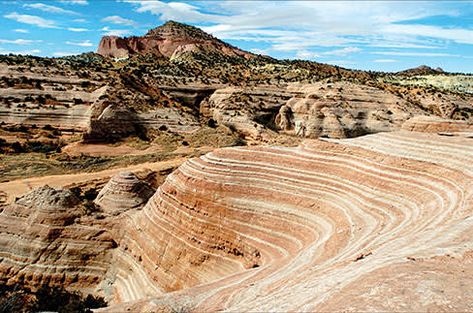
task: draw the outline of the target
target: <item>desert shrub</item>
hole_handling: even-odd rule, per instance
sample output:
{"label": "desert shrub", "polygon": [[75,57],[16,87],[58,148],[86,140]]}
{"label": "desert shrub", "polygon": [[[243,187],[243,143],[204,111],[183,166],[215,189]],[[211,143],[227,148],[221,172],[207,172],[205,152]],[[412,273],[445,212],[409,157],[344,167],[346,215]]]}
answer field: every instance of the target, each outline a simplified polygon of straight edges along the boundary
{"label": "desert shrub", "polygon": [[72,313],[93,312],[90,310],[107,306],[107,304],[103,298],[90,295],[84,296],[77,292],[71,292],[62,288],[43,286],[35,291],[25,286],[0,284],[0,313],[15,312],[33,312],[50,311],[62,313]]}

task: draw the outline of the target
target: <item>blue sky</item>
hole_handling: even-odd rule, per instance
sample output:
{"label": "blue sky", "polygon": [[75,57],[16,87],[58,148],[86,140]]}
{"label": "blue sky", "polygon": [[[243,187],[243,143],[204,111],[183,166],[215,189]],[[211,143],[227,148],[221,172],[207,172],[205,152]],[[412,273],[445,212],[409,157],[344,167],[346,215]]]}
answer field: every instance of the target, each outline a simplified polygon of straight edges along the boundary
{"label": "blue sky", "polygon": [[428,2],[414,1],[363,1],[359,2],[317,1],[177,1],[100,0],[38,0],[22,1],[0,0],[0,54],[19,53],[43,56],[62,56],[95,50],[103,34],[123,36],[140,35],[170,19],[200,27],[219,38],[246,50],[269,55],[278,58],[305,59],[339,65],[344,67],[368,70],[396,71],[424,64],[450,71],[473,73],[473,1],[432,1]]}

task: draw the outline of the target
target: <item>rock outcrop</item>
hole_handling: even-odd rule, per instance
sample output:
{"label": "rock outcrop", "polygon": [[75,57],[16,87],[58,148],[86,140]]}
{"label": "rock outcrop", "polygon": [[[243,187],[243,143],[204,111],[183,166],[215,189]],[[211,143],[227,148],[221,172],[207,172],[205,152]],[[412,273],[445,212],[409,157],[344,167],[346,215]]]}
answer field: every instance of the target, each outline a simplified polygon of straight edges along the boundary
{"label": "rock outcrop", "polygon": [[0,214],[0,256],[0,270],[3,283],[25,285],[32,288],[44,286],[59,286],[92,293],[101,281],[108,267],[107,263],[116,244],[100,222],[88,216],[85,208],[74,194],[68,190],[58,190],[45,186],[34,190],[4,208]]}
{"label": "rock outcrop", "polygon": [[403,123],[412,116],[426,113],[422,109],[409,103],[401,97],[377,88],[354,83],[342,82],[330,83],[322,82],[306,85],[298,84],[290,84],[284,89],[267,86],[256,87],[251,89],[239,88],[231,88],[219,89],[209,98],[206,110],[211,113],[212,118],[222,124],[238,130],[242,134],[255,138],[265,138],[273,131],[309,138],[327,137],[332,138],[343,138],[360,136],[364,134],[396,130],[400,129]]}
{"label": "rock outcrop", "polygon": [[173,60],[179,59],[183,57],[187,54],[195,53],[205,55],[217,54],[232,57],[249,59],[254,57],[254,55],[239,49],[223,42],[195,27],[172,21],[170,21],[161,26],[151,30],[145,36],[123,38],[115,36],[106,36],[102,38],[98,48],[97,53],[105,57],[122,58],[127,58],[132,55],[139,54],[153,54],[157,57],[164,57]]}
{"label": "rock outcrop", "polygon": [[417,116],[408,120],[402,125],[402,129],[410,131],[433,133],[453,134],[454,133],[466,133],[473,134],[473,123],[471,122],[459,120],[443,119],[438,117],[426,116]]}
{"label": "rock outcrop", "polygon": [[104,102],[99,102],[94,104],[91,109],[92,112],[87,130],[83,137],[85,141],[89,142],[98,141],[115,141],[121,138],[136,134],[144,134],[144,129],[139,120],[137,114],[125,106],[114,103]]}
{"label": "rock outcrop", "polygon": [[[170,175],[141,210],[125,210],[117,220],[90,217],[72,193],[46,187],[19,199],[0,213],[1,249],[0,271],[9,282],[60,284],[99,292],[112,303],[110,311],[148,311],[172,303],[189,305],[196,311],[230,310],[235,311],[315,311],[350,310],[399,311],[405,305],[414,303],[416,310],[426,306],[433,310],[469,311],[473,300],[465,288],[473,283],[472,236],[473,192],[471,162],[473,150],[468,138],[407,131],[400,131],[340,140],[308,140],[298,148],[265,146],[218,149],[200,158],[191,159]],[[136,183],[134,176],[123,175],[114,179],[100,196],[99,206],[103,206],[108,192],[131,198],[137,195],[128,188]],[[108,208],[122,207],[127,200],[116,202],[110,197]],[[385,298],[398,300],[386,303]],[[455,275],[445,275],[447,269]]]}
{"label": "rock outcrop", "polygon": [[[139,274],[131,272],[117,280],[117,292],[122,300],[138,300],[149,295],[149,283],[164,291],[181,290],[152,301],[144,300],[110,307],[110,311],[127,309],[135,311],[149,310],[163,299],[173,298],[176,304],[189,297],[193,299],[192,308],[197,311],[229,310],[234,311],[330,311],[369,310],[398,311],[405,305],[414,305],[417,310],[426,306],[433,310],[470,310],[473,297],[464,291],[472,281],[473,266],[472,255],[473,172],[468,169],[473,153],[471,145],[463,138],[404,132],[384,133],[332,142],[308,141],[299,148],[262,147],[220,149],[200,158],[188,161],[170,176],[144,208],[128,223],[127,237],[123,242],[142,270]],[[445,274],[447,269],[456,273],[452,277]],[[146,291],[140,292],[141,286],[148,286]]]}
{"label": "rock outcrop", "polygon": [[103,212],[115,215],[117,215],[125,211],[142,208],[155,191],[144,182],[140,180],[132,172],[120,172],[120,173],[112,177],[99,193],[94,201],[95,204],[100,207]]}

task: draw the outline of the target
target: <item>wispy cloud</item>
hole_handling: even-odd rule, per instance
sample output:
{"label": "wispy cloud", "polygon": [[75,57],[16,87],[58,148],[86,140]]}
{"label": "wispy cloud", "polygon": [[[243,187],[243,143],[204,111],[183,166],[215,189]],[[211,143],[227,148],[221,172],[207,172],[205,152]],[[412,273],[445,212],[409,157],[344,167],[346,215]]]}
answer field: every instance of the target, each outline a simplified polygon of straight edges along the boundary
{"label": "wispy cloud", "polygon": [[369,53],[378,55],[399,56],[405,56],[426,57],[457,57],[461,55],[456,54],[445,53],[425,52],[414,52],[394,51],[375,51]]}
{"label": "wispy cloud", "polygon": [[58,1],[65,4],[80,5],[88,5],[88,1],[86,0],[60,0]]}
{"label": "wispy cloud", "polygon": [[342,66],[346,66],[355,65],[356,63],[356,62],[348,60],[328,60],[330,61],[326,61],[326,63],[334,65]]}
{"label": "wispy cloud", "polygon": [[[256,42],[264,42],[270,45],[265,51],[292,52],[297,56],[322,54],[313,51],[320,47],[332,47],[349,46],[406,49],[438,49],[452,42],[464,44],[473,44],[473,30],[459,27],[453,28],[431,25],[418,25],[414,21],[435,16],[456,17],[462,13],[453,6],[451,8],[440,2],[392,1],[357,2],[329,1],[279,1],[269,4],[265,1],[220,1],[211,5],[204,2],[181,3],[177,2],[123,0],[132,4],[137,12],[154,14],[162,21],[170,19],[204,25],[203,29],[224,40],[242,40]],[[334,55],[343,56],[358,52],[341,49],[334,49]],[[257,15],[256,12],[265,12]]]}
{"label": "wispy cloud", "polygon": [[29,31],[25,29],[15,29],[12,31],[19,33],[29,33]]}
{"label": "wispy cloud", "polygon": [[7,44],[24,45],[30,45],[36,43],[42,42],[42,40],[34,40],[18,39],[12,40],[0,39],[0,44]]}
{"label": "wispy cloud", "polygon": [[73,32],[86,32],[90,30],[85,28],[80,28],[68,27],[67,30]]}
{"label": "wispy cloud", "polygon": [[93,45],[90,40],[87,40],[79,42],[68,41],[64,42],[68,45],[71,45],[85,47],[92,47]]}
{"label": "wispy cloud", "polygon": [[310,51],[305,50],[301,50],[296,53],[296,58],[299,59],[303,59],[307,60],[314,59],[320,57],[320,54]]}
{"label": "wispy cloud", "polygon": [[152,14],[159,15],[161,20],[165,21],[168,20],[174,20],[191,22],[195,22],[216,21],[214,20],[220,16],[217,15],[212,15],[200,12],[199,8],[193,5],[186,3],[182,2],[178,2],[150,1],[145,0],[141,1],[131,0],[124,0],[124,2],[128,2],[136,6],[136,11],[141,13],[148,12]]}
{"label": "wispy cloud", "polygon": [[50,13],[63,14],[69,14],[76,15],[79,13],[69,10],[63,9],[59,7],[45,4],[41,3],[35,3],[31,4],[24,4],[23,7],[33,9],[37,9],[46,12]]}
{"label": "wispy cloud", "polygon": [[393,63],[398,62],[398,60],[392,59],[376,59],[371,62],[380,63]]}
{"label": "wispy cloud", "polygon": [[77,55],[77,53],[71,52],[55,52],[54,51],[53,56],[58,57],[62,57],[66,56]]}
{"label": "wispy cloud", "polygon": [[20,14],[14,12],[3,16],[6,18],[14,20],[20,23],[22,23],[32,25],[43,28],[58,28],[58,27],[54,21],[41,18],[42,17],[32,15]]}
{"label": "wispy cloud", "polygon": [[323,55],[336,56],[345,56],[350,54],[355,53],[362,51],[363,50],[357,47],[346,47],[344,48],[338,49],[330,51],[324,52]]}
{"label": "wispy cloud", "polygon": [[106,22],[114,24],[119,25],[131,26],[136,25],[136,22],[132,20],[128,19],[115,15],[114,16],[110,16],[106,17],[101,20],[102,22]]}
{"label": "wispy cloud", "polygon": [[128,35],[132,32],[130,30],[124,29],[111,29],[108,27],[103,27],[101,30],[105,36],[116,36],[120,37],[123,36]]}

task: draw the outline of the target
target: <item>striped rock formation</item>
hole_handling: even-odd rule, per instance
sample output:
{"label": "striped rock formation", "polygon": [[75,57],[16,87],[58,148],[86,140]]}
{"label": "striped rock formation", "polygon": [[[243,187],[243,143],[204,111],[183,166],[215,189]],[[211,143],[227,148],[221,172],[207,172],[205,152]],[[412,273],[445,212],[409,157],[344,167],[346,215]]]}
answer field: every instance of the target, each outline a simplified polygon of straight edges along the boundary
{"label": "striped rock formation", "polygon": [[402,129],[410,131],[432,133],[436,132],[439,133],[473,133],[473,122],[469,121],[444,119],[436,117],[428,116],[417,116],[408,120],[402,125]]}
{"label": "striped rock formation", "polygon": [[103,188],[97,196],[94,203],[101,208],[104,212],[116,215],[130,209],[134,209],[141,208],[154,193],[154,190],[145,183],[138,179],[135,174],[128,172],[120,172],[120,173],[112,177],[108,183]]}
{"label": "striped rock formation", "polygon": [[[113,306],[107,310],[149,311],[160,308],[163,303],[187,303],[191,299],[193,309],[198,312],[224,310],[243,312],[248,311],[473,311],[473,294],[468,291],[473,281],[473,173],[471,166],[473,151],[472,139],[402,131],[336,141],[308,141],[298,148],[264,147],[219,149],[200,158],[190,160],[173,173],[139,213],[130,217],[117,253],[122,261],[114,263],[120,270],[114,285],[117,302],[134,301]],[[141,300],[154,294],[155,300]]]}
{"label": "striped rock formation", "polygon": [[0,270],[2,283],[11,284],[24,284],[33,288],[45,285],[58,286],[78,289],[84,292],[92,292],[103,277],[108,267],[108,261],[111,256],[111,252],[116,245],[101,221],[86,216],[86,211],[76,196],[68,190],[57,190],[45,185],[16,200],[14,204],[4,207],[0,215]]}
{"label": "striped rock formation", "polygon": [[[36,190],[4,208],[0,215],[0,271],[6,283],[25,282],[31,285],[50,284],[99,293],[113,304],[104,311],[194,310],[198,312],[223,310],[238,311],[472,311],[473,295],[469,290],[473,282],[473,172],[471,165],[473,146],[468,137],[438,135],[434,133],[400,131],[342,140],[308,141],[296,148],[263,146],[218,149],[204,156],[190,160],[170,175],[141,210],[127,210],[118,217],[108,214],[100,220],[88,214],[72,193],[47,187]],[[111,181],[99,198],[99,205],[113,209],[137,203],[126,201],[138,193],[131,191],[136,182],[133,176],[122,174]]]}

